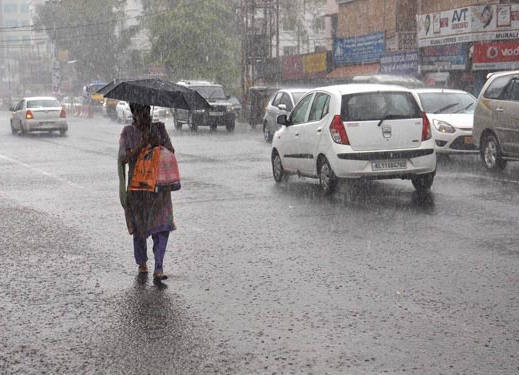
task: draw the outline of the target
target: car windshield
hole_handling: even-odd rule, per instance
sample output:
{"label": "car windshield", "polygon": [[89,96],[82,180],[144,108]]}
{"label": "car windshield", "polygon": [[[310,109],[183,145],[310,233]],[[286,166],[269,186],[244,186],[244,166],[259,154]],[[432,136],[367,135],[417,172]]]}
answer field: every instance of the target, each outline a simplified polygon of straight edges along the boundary
{"label": "car windshield", "polygon": [[225,99],[225,94],[223,88],[220,86],[198,86],[194,87],[190,87],[193,89],[197,91],[200,95],[206,99]]}
{"label": "car windshield", "polygon": [[52,99],[43,99],[41,100],[31,100],[27,101],[27,108],[50,108],[61,107],[60,103],[56,100]]}
{"label": "car windshield", "polygon": [[341,118],[345,121],[372,121],[386,119],[417,118],[421,117],[420,111],[415,101],[410,93],[394,92],[377,92],[373,93],[365,93],[342,96]]}
{"label": "car windshield", "polygon": [[419,95],[424,111],[428,113],[446,114],[465,113],[473,113],[475,108],[476,99],[468,93],[457,93],[436,92],[432,93],[420,93]]}

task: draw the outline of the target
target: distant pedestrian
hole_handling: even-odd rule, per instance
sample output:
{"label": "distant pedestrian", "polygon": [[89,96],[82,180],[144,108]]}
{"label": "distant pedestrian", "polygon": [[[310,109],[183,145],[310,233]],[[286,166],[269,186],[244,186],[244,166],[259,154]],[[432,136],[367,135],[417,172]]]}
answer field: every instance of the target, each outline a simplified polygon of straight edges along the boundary
{"label": "distant pedestrian", "polygon": [[[151,235],[153,242],[153,251],[155,260],[154,271],[154,281],[160,281],[168,278],[163,272],[163,261],[170,231],[175,230],[171,197],[171,193],[168,189],[157,192],[133,191],[126,189],[132,177],[137,158],[142,148],[149,144],[153,146],[161,145],[172,152],[174,151],[171,141],[163,123],[152,123],[150,113],[150,106],[130,103],[130,107],[133,117],[133,123],[123,128],[119,143],[118,166],[120,200],[125,212],[126,221],[129,233],[133,235],[134,255],[140,273],[147,273],[147,248],[146,239]],[[126,179],[125,164],[129,164],[128,179]]]}

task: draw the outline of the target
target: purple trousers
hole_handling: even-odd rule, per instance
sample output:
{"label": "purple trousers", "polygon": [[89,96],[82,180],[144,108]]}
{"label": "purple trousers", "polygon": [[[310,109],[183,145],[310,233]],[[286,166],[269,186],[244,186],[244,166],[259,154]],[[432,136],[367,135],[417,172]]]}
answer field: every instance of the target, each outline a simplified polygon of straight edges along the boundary
{"label": "purple trousers", "polygon": [[[163,272],[163,261],[165,253],[169,235],[169,231],[163,231],[152,234],[153,244],[153,250],[155,262],[155,266],[154,268],[155,272]],[[133,236],[134,250],[134,254],[135,260],[138,265],[142,265],[146,263],[148,259],[147,256],[147,247],[146,238],[140,238],[134,232]]]}

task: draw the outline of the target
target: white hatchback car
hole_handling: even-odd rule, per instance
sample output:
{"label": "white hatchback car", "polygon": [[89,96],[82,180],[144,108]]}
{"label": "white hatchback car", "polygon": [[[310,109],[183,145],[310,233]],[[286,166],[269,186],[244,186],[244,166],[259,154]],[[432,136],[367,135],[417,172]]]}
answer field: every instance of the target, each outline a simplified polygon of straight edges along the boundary
{"label": "white hatchback car", "polygon": [[431,127],[436,145],[436,152],[440,154],[478,153],[478,149],[475,145],[472,136],[474,116],[474,112],[476,105],[476,98],[469,93],[461,90],[442,89],[434,88],[425,88],[423,89],[414,89],[413,91],[415,98],[424,110],[432,126]]}
{"label": "white hatchback car", "polygon": [[26,97],[19,101],[15,106],[11,108],[11,121],[10,119],[11,130],[14,135],[18,133],[25,134],[31,132],[46,132],[59,131],[60,135],[64,136],[68,129],[68,124],[66,118],[66,112],[64,108],[55,97]]}
{"label": "white hatchback car", "polygon": [[121,122],[126,123],[133,121],[133,117],[130,108],[129,103],[125,101],[119,101],[116,106],[117,121]]}
{"label": "white hatchback car", "polygon": [[398,178],[411,180],[416,190],[427,191],[432,186],[436,170],[436,160],[435,145],[428,118],[421,110],[411,91],[398,86],[366,84],[351,84],[325,87],[312,90],[301,99],[289,116],[281,115],[277,120],[283,126],[274,134],[271,157],[274,179],[279,182],[289,174],[318,178],[323,193],[332,193],[338,179],[357,179],[361,178],[378,179]]}

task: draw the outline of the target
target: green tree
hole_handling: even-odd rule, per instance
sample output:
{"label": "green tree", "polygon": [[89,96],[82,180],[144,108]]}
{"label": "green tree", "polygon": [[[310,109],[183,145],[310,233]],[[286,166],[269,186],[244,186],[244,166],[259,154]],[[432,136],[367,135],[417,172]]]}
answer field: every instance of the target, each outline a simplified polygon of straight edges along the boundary
{"label": "green tree", "polygon": [[60,51],[68,50],[70,59],[77,60],[76,70],[82,83],[97,79],[108,80],[120,75],[122,68],[120,62],[124,61],[123,56],[131,42],[131,38],[136,32],[135,28],[128,30],[121,30],[125,0],[53,0],[37,7],[36,28],[43,28]]}
{"label": "green tree", "polygon": [[158,16],[145,20],[145,24],[148,29],[151,43],[150,62],[167,67],[172,79],[208,79],[217,81],[229,87],[236,87],[240,73],[239,65],[240,55],[239,29],[237,25],[235,9],[232,2],[224,0],[148,0],[149,11],[156,12],[165,11]]}

